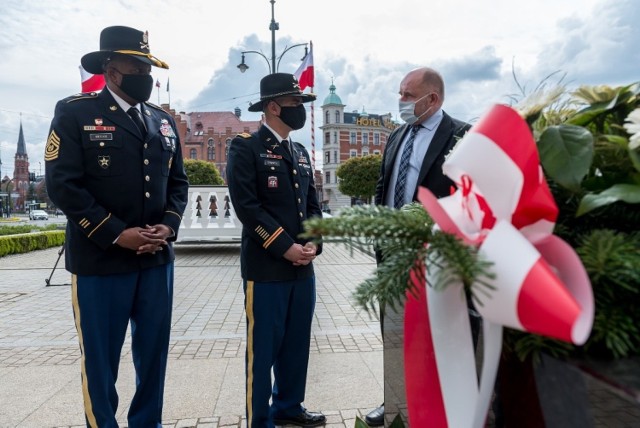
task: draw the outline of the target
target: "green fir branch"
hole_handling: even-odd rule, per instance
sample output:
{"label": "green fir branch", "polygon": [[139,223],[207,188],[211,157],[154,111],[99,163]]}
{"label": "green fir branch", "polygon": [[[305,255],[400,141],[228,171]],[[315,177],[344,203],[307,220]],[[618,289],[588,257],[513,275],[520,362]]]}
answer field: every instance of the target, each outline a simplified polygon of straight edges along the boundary
{"label": "green fir branch", "polygon": [[[355,289],[354,296],[357,303],[368,312],[376,312],[376,304],[396,310],[403,302],[407,292],[413,293],[411,274],[418,283],[426,283],[423,260],[427,260],[427,267],[437,272],[430,285],[437,289],[442,289],[454,283],[462,282],[467,293],[471,294],[476,301],[481,302],[481,294],[485,295],[493,288],[487,281],[494,276],[489,271],[491,263],[480,259],[476,248],[466,245],[453,235],[433,230],[433,221],[421,205],[414,203],[397,210],[382,206],[358,206],[345,209],[340,216],[326,219],[310,219],[305,224],[305,237],[343,243],[353,249],[360,249],[373,244],[378,254],[379,263],[373,277],[367,278]],[[470,287],[475,283],[479,287]]]}

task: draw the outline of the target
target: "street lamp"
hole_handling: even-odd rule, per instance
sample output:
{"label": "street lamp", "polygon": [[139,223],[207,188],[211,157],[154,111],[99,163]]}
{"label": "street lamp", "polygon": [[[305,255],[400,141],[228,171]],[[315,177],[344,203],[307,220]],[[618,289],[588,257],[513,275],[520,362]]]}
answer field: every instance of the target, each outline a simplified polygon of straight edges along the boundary
{"label": "street lamp", "polygon": [[262,56],[265,60],[271,73],[276,73],[279,67],[279,63],[286,52],[293,48],[301,46],[305,46],[305,56],[301,59],[303,60],[308,53],[307,43],[296,44],[286,48],[277,58],[276,55],[275,30],[279,30],[279,23],[276,22],[274,18],[274,6],[275,0],[270,0],[271,5],[272,17],[269,28],[271,32],[271,60],[261,52],[253,50],[243,51],[242,53],[241,62],[237,67],[243,74],[249,67],[245,62],[245,54],[253,53]]}

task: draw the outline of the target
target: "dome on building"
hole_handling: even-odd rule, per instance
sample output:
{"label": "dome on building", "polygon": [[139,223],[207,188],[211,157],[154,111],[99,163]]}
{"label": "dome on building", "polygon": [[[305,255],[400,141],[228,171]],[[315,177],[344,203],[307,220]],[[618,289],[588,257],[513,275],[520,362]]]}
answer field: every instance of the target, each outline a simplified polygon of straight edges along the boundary
{"label": "dome on building", "polygon": [[334,84],[332,83],[329,88],[330,92],[330,93],[324,100],[323,105],[327,105],[331,104],[336,105],[343,105],[341,100],[339,96],[335,93],[336,88]]}

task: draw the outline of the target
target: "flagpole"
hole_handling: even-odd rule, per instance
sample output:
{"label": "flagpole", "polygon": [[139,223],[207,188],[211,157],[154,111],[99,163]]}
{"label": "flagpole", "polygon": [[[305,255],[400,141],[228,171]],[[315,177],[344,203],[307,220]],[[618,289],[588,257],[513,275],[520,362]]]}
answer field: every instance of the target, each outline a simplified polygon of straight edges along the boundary
{"label": "flagpole", "polygon": [[171,104],[170,91],[169,78],[167,78],[167,84],[166,89],[168,93],[168,101],[169,107]]}
{"label": "flagpole", "polygon": [[[316,167],[315,156],[315,128],[314,111],[315,111],[314,107],[314,103],[312,100],[311,105],[311,153],[312,171],[315,176]],[[313,87],[311,87],[311,93],[313,93]]]}
{"label": "flagpole", "polygon": [[[314,77],[313,52],[313,44],[311,40],[309,43],[310,48],[308,52],[305,51],[306,54],[303,61],[294,73],[294,75],[297,79],[300,85],[300,89],[303,90],[307,87],[311,88],[309,93],[313,94],[314,86]],[[316,166],[315,159],[315,113],[314,102],[312,101],[310,106],[311,110],[311,162],[314,175]]]}

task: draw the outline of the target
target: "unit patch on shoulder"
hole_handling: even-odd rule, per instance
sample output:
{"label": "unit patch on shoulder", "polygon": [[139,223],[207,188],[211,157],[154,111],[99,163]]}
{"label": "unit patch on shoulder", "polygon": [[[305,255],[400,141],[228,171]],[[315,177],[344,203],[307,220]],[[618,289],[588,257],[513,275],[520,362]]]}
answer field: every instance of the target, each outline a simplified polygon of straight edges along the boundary
{"label": "unit patch on shoulder", "polygon": [[251,134],[249,133],[244,132],[244,133],[237,134],[237,136],[243,138],[247,139],[251,137]]}
{"label": "unit patch on shoulder", "polygon": [[53,129],[48,138],[45,150],[45,155],[44,157],[45,161],[51,161],[57,159],[59,154],[60,142],[61,141],[59,137]]}

